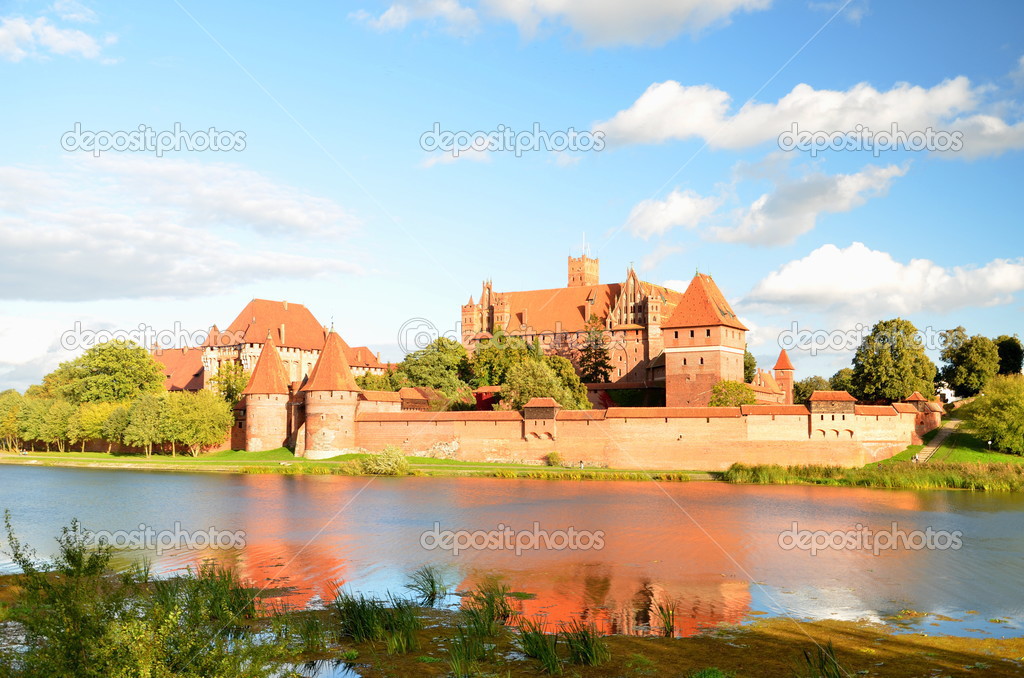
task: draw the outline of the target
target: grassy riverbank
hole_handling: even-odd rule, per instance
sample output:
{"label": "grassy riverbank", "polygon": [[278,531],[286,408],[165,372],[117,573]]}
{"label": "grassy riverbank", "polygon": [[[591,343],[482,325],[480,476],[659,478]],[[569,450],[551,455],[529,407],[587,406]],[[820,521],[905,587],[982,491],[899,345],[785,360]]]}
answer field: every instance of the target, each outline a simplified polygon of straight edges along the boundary
{"label": "grassy riverbank", "polygon": [[530,594],[512,592],[496,580],[460,594],[462,602],[451,609],[435,607],[449,598],[450,582],[429,566],[411,575],[403,592],[380,600],[341,590],[319,610],[294,610],[276,600],[277,592],[253,589],[229,571],[207,567],[170,579],[154,579],[144,566],[121,574],[109,570],[109,552],[88,550],[76,525],[61,537],[61,555],[49,565],[35,570],[19,545],[14,553],[29,574],[0,577],[0,674],[14,678],[60,675],[95,677],[142,675],[191,678],[214,675],[226,678],[290,676],[289,667],[317,661],[344,662],[361,676],[521,677],[542,675],[701,678],[822,678],[857,675],[902,678],[925,676],[1021,676],[1024,639],[966,638],[899,633],[893,627],[866,623],[827,621],[797,623],[788,619],[764,619],[740,626],[719,626],[691,638],[673,639],[677,609],[665,600],[645,636],[606,635],[589,623],[574,619],[557,625],[519,615],[517,602]]}

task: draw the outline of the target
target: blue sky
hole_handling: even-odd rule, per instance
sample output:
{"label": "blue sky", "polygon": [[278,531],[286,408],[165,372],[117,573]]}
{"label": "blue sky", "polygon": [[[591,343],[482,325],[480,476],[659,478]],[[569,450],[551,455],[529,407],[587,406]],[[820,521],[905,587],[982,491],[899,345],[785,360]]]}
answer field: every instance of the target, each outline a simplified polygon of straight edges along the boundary
{"label": "blue sky", "polygon": [[[579,251],[583,236],[601,262],[602,282],[620,281],[631,262],[645,280],[681,287],[698,269],[712,274],[751,331],[749,345],[762,364],[775,359],[784,329],[842,332],[898,315],[936,331],[959,325],[988,336],[1020,332],[1024,267],[1020,196],[1024,123],[1024,5],[1015,3],[735,0],[388,0],[287,6],[192,2],[93,4],[0,2],[0,130],[0,388],[23,388],[75,353],[60,341],[72,328],[192,330],[228,324],[252,296],[301,302],[350,341],[400,360],[401,327],[417,317],[454,336],[461,304],[489,277],[499,291],[564,285],[566,254]],[[448,131],[572,131],[602,140],[600,151],[427,153],[419,139],[436,124]],[[174,130],[244,134],[242,150],[153,152],[65,150],[61,140],[78,123],[86,131]],[[959,150],[781,150],[778,139],[795,123],[801,131],[850,133],[855,127],[955,137]],[[791,351],[799,376],[830,374],[849,363],[851,350]]]}

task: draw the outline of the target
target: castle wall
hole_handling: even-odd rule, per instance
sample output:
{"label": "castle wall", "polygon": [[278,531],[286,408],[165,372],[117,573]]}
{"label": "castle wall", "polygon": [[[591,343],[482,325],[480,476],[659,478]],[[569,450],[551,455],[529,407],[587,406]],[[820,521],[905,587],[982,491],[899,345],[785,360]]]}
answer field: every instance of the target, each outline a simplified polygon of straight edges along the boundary
{"label": "castle wall", "polygon": [[261,451],[279,448],[286,445],[288,438],[288,417],[287,396],[283,394],[255,394],[246,396],[245,431],[245,449],[251,451]]}
{"label": "castle wall", "polygon": [[736,462],[751,464],[821,464],[853,467],[892,456],[910,444],[915,428],[914,415],[870,416],[841,415],[813,427],[809,415],[787,414],[742,415],[739,408],[611,408],[604,410],[559,412],[555,418],[525,418],[517,412],[416,412],[382,413],[361,411],[357,417],[356,446],[375,452],[388,445],[397,445],[410,454],[434,454],[441,451],[462,460],[542,463],[548,453],[557,451],[567,463],[630,469],[724,470]]}
{"label": "castle wall", "polygon": [[308,391],[305,398],[305,434],[304,457],[310,459],[327,458],[354,450],[356,446],[356,414],[358,393],[354,391]]}

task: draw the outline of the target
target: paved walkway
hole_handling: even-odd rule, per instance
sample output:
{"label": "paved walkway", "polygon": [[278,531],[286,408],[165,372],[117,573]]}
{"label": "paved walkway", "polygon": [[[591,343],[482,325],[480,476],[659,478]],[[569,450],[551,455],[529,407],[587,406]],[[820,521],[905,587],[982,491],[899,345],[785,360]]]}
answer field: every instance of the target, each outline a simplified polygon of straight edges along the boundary
{"label": "paved walkway", "polygon": [[960,419],[947,419],[940,429],[928,444],[926,444],[919,454],[919,463],[923,463],[929,461],[934,454],[957,428],[960,423]]}

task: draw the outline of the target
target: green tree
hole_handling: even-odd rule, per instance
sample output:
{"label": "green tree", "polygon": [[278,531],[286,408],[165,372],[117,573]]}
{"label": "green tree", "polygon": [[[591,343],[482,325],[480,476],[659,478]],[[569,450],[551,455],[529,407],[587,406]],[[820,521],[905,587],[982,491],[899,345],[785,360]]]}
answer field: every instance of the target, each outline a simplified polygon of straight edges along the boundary
{"label": "green tree", "polygon": [[755,357],[746,348],[744,351],[744,359],[743,363],[744,367],[744,381],[751,384],[756,375],[756,367],[757,365]]}
{"label": "green tree", "polygon": [[89,348],[82,356],[62,364],[52,373],[44,378],[45,395],[49,397],[61,397],[76,403],[87,402],[127,402],[141,394],[162,391],[164,380],[163,367],[153,358],[147,350],[131,342],[109,341]]}
{"label": "green tree", "polygon": [[543,361],[527,360],[513,366],[502,389],[502,403],[514,409],[520,409],[533,397],[552,397],[564,408],[568,409],[576,403],[575,396],[566,390],[559,376],[551,366]]}
{"label": "green tree", "polygon": [[19,436],[25,443],[32,442],[33,450],[37,441],[46,443],[46,450],[49,451],[49,442],[45,441],[46,434],[45,430],[48,412],[55,399],[40,397],[30,397],[26,396],[18,413],[18,422]]}
{"label": "green tree", "polygon": [[209,381],[214,391],[233,407],[239,402],[251,376],[240,362],[221,363],[217,372]]}
{"label": "green tree", "polygon": [[185,444],[193,457],[197,457],[201,451],[223,442],[233,422],[232,407],[225,401],[209,391],[202,390],[195,393],[182,393],[172,411],[177,423],[176,429],[177,440]]}
{"label": "green tree", "polygon": [[992,440],[996,449],[1020,455],[1024,453],[1024,375],[997,375],[986,385],[983,394],[958,410],[965,429],[987,440]]}
{"label": "green tree", "polygon": [[130,445],[141,447],[147,457],[151,457],[154,444],[159,444],[165,441],[164,434],[163,418],[166,401],[162,394],[144,394],[133,400],[129,408],[128,422],[123,435],[124,442]]}
{"label": "green tree", "polygon": [[23,406],[24,398],[18,391],[11,389],[0,393],[0,449],[11,451],[16,449],[21,438],[18,421],[20,412]]}
{"label": "green tree", "polygon": [[477,387],[484,386],[498,386],[504,384],[512,367],[531,358],[532,353],[531,348],[521,338],[508,335],[498,329],[492,338],[482,341],[474,350],[473,356],[469,361],[469,369],[473,385]]}
{"label": "green tree", "polygon": [[47,443],[47,450],[50,444],[56,444],[58,451],[62,453],[66,451],[66,444],[70,437],[70,429],[71,421],[77,409],[75,405],[66,400],[57,398],[51,401],[46,411],[43,425],[40,431],[42,435],[42,440]]}
{"label": "green tree", "polygon": [[1017,335],[1010,336],[1006,335],[1001,335],[995,341],[999,357],[999,364],[998,375],[1020,374],[1022,371],[1022,364],[1024,364],[1024,347]]}
{"label": "green tree", "polygon": [[897,318],[876,323],[871,332],[862,342],[856,351],[853,362],[853,395],[862,401],[899,401],[918,391],[927,397],[934,394],[935,366],[925,353],[916,328],[910,321]]}
{"label": "green tree", "polygon": [[751,405],[756,403],[754,392],[745,384],[733,381],[724,380],[715,384],[712,390],[709,405],[713,407],[737,407],[741,405]]}
{"label": "green tree", "polygon": [[104,430],[104,425],[110,415],[118,406],[113,403],[90,403],[80,403],[70,420],[68,427],[68,437],[71,444],[81,443],[81,452],[85,451],[86,441],[103,438]]}
{"label": "green tree", "polygon": [[833,375],[829,380],[829,385],[831,390],[840,391],[846,391],[852,393],[854,388],[853,383],[853,368],[842,368]]}
{"label": "green tree", "polygon": [[357,384],[362,390],[385,391],[398,391],[398,387],[395,380],[395,373],[389,370],[382,374],[376,374],[368,372],[362,375],[355,377]]}
{"label": "green tree", "polygon": [[104,422],[102,428],[102,437],[107,443],[107,452],[110,453],[114,444],[120,444],[124,443],[124,434],[130,420],[130,410],[128,406],[124,405],[117,405],[110,413]]}
{"label": "green tree", "polygon": [[465,348],[458,342],[441,336],[425,348],[407,355],[398,368],[400,384],[403,377],[409,385],[430,388],[439,391],[452,402],[472,402],[471,389],[464,379],[469,374],[468,357]]}
{"label": "green tree", "polygon": [[576,410],[583,409],[591,409],[592,405],[587,397],[587,389],[570,361],[564,357],[552,355],[543,359],[552,369],[560,381],[568,401],[564,402],[560,401],[564,408]]}
{"label": "green tree", "polygon": [[811,376],[795,382],[793,386],[793,398],[795,404],[807,404],[814,391],[825,391],[830,390],[830,382],[819,376]]}
{"label": "green tree", "polygon": [[941,371],[941,377],[958,396],[965,397],[976,395],[992,377],[997,374],[1000,364],[999,354],[995,342],[979,334],[968,338],[962,326],[942,333],[944,344],[941,357],[945,364]]}
{"label": "green tree", "polygon": [[[164,443],[169,443],[172,457],[176,457],[177,445],[182,442],[185,436],[183,425],[184,411],[187,407],[187,399],[193,394],[183,391],[165,392],[162,396],[163,405],[160,409],[159,432],[159,442]],[[221,395],[215,393],[212,395],[227,404]]]}
{"label": "green tree", "polygon": [[603,324],[595,314],[591,314],[586,327],[586,334],[584,342],[579,351],[578,361],[581,381],[585,383],[608,383],[612,367],[605,339]]}

